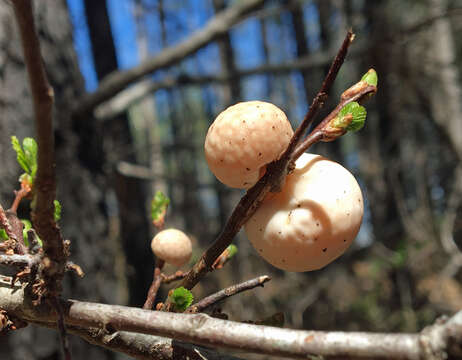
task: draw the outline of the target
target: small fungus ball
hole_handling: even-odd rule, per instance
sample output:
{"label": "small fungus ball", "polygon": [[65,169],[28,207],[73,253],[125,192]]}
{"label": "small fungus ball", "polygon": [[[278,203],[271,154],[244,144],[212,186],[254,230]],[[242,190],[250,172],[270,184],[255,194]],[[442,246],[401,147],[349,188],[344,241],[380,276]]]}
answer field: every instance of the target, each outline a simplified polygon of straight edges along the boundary
{"label": "small fungus ball", "polygon": [[245,229],[247,236],[256,250],[263,258],[274,266],[283,270],[299,272],[317,270],[328,264],[343,254],[355,238],[361,225],[363,214],[363,197],[359,186],[353,175],[341,165],[318,155],[310,154],[303,154],[296,162],[296,168],[286,179],[286,183],[280,193],[269,193],[254,215],[246,222]]}
{"label": "small fungus ball", "polygon": [[251,187],[264,175],[266,168],[265,164],[278,159],[286,148],[293,134],[291,125],[283,111],[271,103],[259,101],[248,101],[239,103],[229,107],[219,114],[208,130],[205,142],[205,155],[209,168],[221,182],[231,187],[247,189]]}
{"label": "small fungus ball", "polygon": [[189,261],[192,251],[191,241],[188,236],[181,231],[176,229],[168,229],[160,232],[152,239],[151,246],[152,250],[156,257],[163,260],[167,263],[180,267]]}

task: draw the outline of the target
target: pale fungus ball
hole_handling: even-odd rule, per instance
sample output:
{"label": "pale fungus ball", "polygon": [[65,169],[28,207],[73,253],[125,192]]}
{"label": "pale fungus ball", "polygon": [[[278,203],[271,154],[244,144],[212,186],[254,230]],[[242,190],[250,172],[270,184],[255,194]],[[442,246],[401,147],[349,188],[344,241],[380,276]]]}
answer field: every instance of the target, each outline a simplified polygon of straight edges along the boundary
{"label": "pale fungus ball", "polygon": [[353,175],[341,165],[318,155],[304,153],[296,162],[296,169],[288,176],[281,193],[269,193],[254,215],[245,223],[245,231],[249,239],[256,250],[263,258],[274,266],[283,270],[299,272],[316,270],[323,267],[343,254],[355,238],[361,225],[363,214],[363,197],[359,186]]}
{"label": "pale fungus ball", "polygon": [[156,257],[163,260],[167,263],[180,267],[189,261],[192,253],[192,248],[191,241],[188,236],[181,231],[176,229],[167,229],[160,232],[152,239],[151,246],[152,250]]}
{"label": "pale fungus ball", "polygon": [[248,101],[239,103],[229,107],[220,113],[209,128],[205,141],[205,156],[210,169],[221,182],[231,187],[249,189],[265,174],[266,164],[278,159],[287,147],[293,134],[291,125],[283,111],[271,103],[259,101]]}

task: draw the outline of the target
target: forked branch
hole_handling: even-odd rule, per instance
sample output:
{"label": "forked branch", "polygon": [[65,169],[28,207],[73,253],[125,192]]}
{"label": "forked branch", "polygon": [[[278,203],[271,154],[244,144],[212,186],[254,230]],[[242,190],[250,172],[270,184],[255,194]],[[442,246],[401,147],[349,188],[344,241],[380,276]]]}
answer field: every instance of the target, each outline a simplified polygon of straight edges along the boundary
{"label": "forked branch", "polygon": [[278,191],[283,183],[293,163],[297,159],[292,156],[295,150],[300,143],[309,125],[322,107],[327,96],[340,68],[344,61],[349,47],[354,38],[354,34],[349,30],[336,56],[324,81],[320,90],[314,99],[303,121],[295,132],[286,150],[279,160],[269,164],[265,174],[244,196],[239,202],[233,211],[224,228],[216,240],[206,251],[199,260],[188,273],[181,285],[188,289],[192,289],[212,268],[212,266],[217,258],[230,244],[243,225],[253,214],[269,191]]}

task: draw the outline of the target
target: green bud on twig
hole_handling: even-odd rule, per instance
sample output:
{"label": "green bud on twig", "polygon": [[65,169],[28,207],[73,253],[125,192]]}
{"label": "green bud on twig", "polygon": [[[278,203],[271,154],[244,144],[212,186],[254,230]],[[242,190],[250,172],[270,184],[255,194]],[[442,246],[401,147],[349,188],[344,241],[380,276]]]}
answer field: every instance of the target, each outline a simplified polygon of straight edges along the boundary
{"label": "green bud on twig", "polygon": [[356,102],[351,102],[344,106],[340,111],[337,117],[333,119],[332,127],[343,129],[350,131],[355,132],[361,129],[364,125],[367,113],[365,108]]}
{"label": "green bud on twig", "polygon": [[378,82],[378,77],[376,72],[374,69],[370,69],[366,74],[365,73],[361,79],[361,81],[363,81],[370,85],[375,86],[377,86]]}

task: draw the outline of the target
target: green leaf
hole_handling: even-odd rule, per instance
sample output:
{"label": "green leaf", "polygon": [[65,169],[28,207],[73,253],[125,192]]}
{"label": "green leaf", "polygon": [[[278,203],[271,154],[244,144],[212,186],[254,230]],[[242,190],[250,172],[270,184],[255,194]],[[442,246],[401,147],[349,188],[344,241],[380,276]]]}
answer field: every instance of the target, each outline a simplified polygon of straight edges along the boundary
{"label": "green leaf", "polygon": [[29,246],[28,239],[28,232],[32,227],[32,225],[30,221],[25,219],[21,219],[21,221],[23,224],[23,238],[26,246]]}
{"label": "green leaf", "polygon": [[364,81],[370,85],[375,86],[377,86],[378,82],[378,76],[375,70],[374,69],[370,69],[361,79],[361,81]]}
{"label": "green leaf", "polygon": [[33,138],[27,137],[23,140],[23,145],[22,148],[16,136],[12,136],[12,148],[16,151],[17,155],[17,160],[19,164],[30,177],[30,184],[32,184],[34,180],[36,174],[37,168],[37,155],[38,149],[36,141]]}
{"label": "green leaf", "polygon": [[29,174],[31,175],[32,179],[34,179],[36,174],[37,168],[37,155],[38,147],[36,142],[33,138],[27,137],[23,140],[23,147],[26,160],[30,169],[30,173]]}
{"label": "green leaf", "polygon": [[182,312],[186,310],[192,303],[194,298],[193,299],[193,295],[190,291],[183,287],[179,287],[179,288],[174,289],[171,295],[170,296],[171,299],[173,304],[175,305],[175,309]]}
{"label": "green leaf", "polygon": [[229,245],[227,249],[228,253],[228,257],[229,259],[233,257],[233,256],[237,254],[238,250],[237,246],[233,244]]}
{"label": "green leaf", "polygon": [[58,200],[54,200],[54,208],[55,206],[54,213],[54,218],[55,222],[58,222],[61,218],[61,214],[62,208],[60,202]]}
{"label": "green leaf", "polygon": [[8,240],[9,238],[5,230],[4,229],[0,229],[0,241]]}
{"label": "green leaf", "polygon": [[[355,132],[361,129],[364,125],[367,114],[366,109],[357,102],[351,102],[344,106],[340,111],[337,117],[334,119],[333,124],[334,127],[345,129],[349,131]],[[350,114],[353,117],[350,123],[347,120],[347,118]]]}
{"label": "green leaf", "polygon": [[28,162],[25,154],[16,136],[12,136],[11,138],[12,146],[15,151],[17,155],[17,160],[19,164],[23,169],[26,173],[30,174],[31,170],[28,164]]}
{"label": "green leaf", "polygon": [[162,220],[165,215],[168,206],[170,202],[170,199],[164,195],[161,191],[157,191],[153,198],[153,199],[151,203],[151,215],[152,221],[157,222],[160,220]]}

